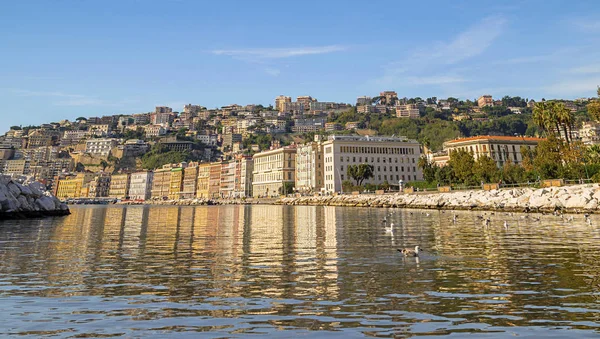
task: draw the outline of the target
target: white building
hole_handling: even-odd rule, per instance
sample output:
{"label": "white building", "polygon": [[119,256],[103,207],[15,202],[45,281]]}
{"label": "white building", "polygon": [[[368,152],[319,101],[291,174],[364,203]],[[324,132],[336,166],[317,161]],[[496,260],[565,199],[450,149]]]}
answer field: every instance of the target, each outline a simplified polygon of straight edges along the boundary
{"label": "white building", "polygon": [[167,132],[166,128],[160,125],[149,125],[144,127],[146,137],[155,137],[165,135]]}
{"label": "white building", "polygon": [[130,179],[129,196],[131,200],[145,200],[150,199],[151,195],[152,182],[153,176],[153,171],[145,171],[141,172],[132,173]]}
{"label": "white building", "polygon": [[585,122],[579,130],[578,133],[581,140],[584,144],[589,145],[593,145],[600,144],[600,124],[596,122]]}
{"label": "white building", "polygon": [[323,146],[320,140],[319,136],[315,136],[315,141],[298,146],[296,154],[296,164],[295,189],[299,192],[303,193],[316,192],[320,192],[324,184],[323,178],[324,174],[324,167]]}
{"label": "white building", "polygon": [[337,192],[342,190],[342,183],[346,180],[354,180],[347,175],[348,165],[368,164],[374,166],[373,178],[364,181],[363,184],[382,184],[386,182],[391,185],[397,184],[401,180],[405,182],[423,180],[422,172],[417,164],[421,154],[420,144],[415,140],[410,140],[406,138],[383,137],[338,136],[332,135],[323,143],[324,161],[324,191],[329,192]]}
{"label": "white building", "polygon": [[119,143],[119,139],[110,138],[106,138],[102,139],[98,138],[99,139],[88,139],[86,142],[86,148],[85,152],[93,155],[106,156],[110,154],[111,149],[115,147]]}

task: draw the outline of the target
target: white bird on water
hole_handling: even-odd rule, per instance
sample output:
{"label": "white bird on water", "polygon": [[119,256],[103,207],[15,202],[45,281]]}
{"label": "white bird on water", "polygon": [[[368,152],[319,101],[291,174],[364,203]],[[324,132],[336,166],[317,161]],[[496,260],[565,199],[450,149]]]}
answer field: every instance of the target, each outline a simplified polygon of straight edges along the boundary
{"label": "white bird on water", "polygon": [[386,233],[393,233],[394,229],[394,223],[391,223],[389,227],[386,226]]}
{"label": "white bird on water", "polygon": [[403,249],[397,249],[397,251],[402,253],[405,257],[418,257],[420,252],[422,251],[419,245],[415,246],[414,250],[412,249],[407,248]]}
{"label": "white bird on water", "polygon": [[503,223],[504,227],[504,228],[508,228],[508,224],[507,221],[504,221],[504,225]]}

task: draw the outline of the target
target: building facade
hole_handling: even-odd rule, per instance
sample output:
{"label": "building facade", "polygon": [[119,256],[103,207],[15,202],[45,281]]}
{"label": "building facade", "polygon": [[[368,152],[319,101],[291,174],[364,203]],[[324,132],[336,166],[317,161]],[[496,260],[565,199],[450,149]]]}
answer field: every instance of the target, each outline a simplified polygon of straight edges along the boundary
{"label": "building facade", "polygon": [[347,180],[354,180],[347,175],[348,165],[368,164],[373,166],[373,178],[367,179],[364,183],[376,185],[387,183],[391,185],[397,184],[401,180],[405,182],[423,180],[422,172],[417,164],[421,154],[420,144],[415,140],[410,140],[406,138],[386,137],[334,136],[329,137],[323,144],[324,162],[324,192],[341,192],[343,182]]}
{"label": "building facade", "polygon": [[129,192],[129,196],[131,200],[147,200],[151,198],[153,175],[153,171],[143,171],[141,172],[136,172],[131,174],[130,181]]}
{"label": "building facade", "polygon": [[125,173],[123,174],[117,174],[111,175],[111,178],[109,192],[109,197],[117,199],[127,199],[129,196],[130,173]]}
{"label": "building facade", "polygon": [[492,96],[490,95],[483,95],[479,97],[477,101],[479,107],[494,106],[494,102]]}
{"label": "building facade", "polygon": [[198,174],[199,164],[196,162],[192,162],[184,169],[183,176],[182,190],[179,197],[182,199],[192,199],[196,197]]}
{"label": "building facade", "polygon": [[461,138],[444,142],[443,147],[450,157],[453,151],[462,150],[470,152],[476,161],[480,157],[485,155],[496,161],[498,167],[502,167],[507,161],[517,164],[521,164],[523,160],[521,150],[522,146],[533,150],[543,138],[504,136],[474,136],[476,137]]}
{"label": "building facade", "polygon": [[303,193],[311,193],[320,192],[324,184],[323,178],[324,174],[323,155],[323,146],[321,141],[316,137],[314,142],[308,143],[298,146],[296,154],[296,163],[295,186],[296,191]]}
{"label": "building facade", "polygon": [[111,176],[104,174],[96,176],[93,180],[89,182],[88,188],[88,197],[92,198],[107,197],[109,196],[109,189],[111,180]]}
{"label": "building facade", "polygon": [[253,197],[271,197],[280,195],[285,193],[287,186],[293,186],[295,182],[295,165],[296,147],[284,147],[255,154],[253,157],[254,161],[253,182]]}
{"label": "building facade", "polygon": [[210,197],[209,192],[209,186],[211,163],[201,163],[198,167],[198,173],[197,184],[196,197],[205,199]]}
{"label": "building facade", "polygon": [[171,181],[171,165],[164,165],[162,168],[154,170],[152,185],[151,196],[152,199],[157,199],[164,200],[168,198]]}
{"label": "building facade", "polygon": [[95,178],[95,174],[91,173],[79,173],[74,177],[70,177],[63,179],[59,179],[57,183],[56,197],[60,199],[73,198],[87,197],[89,190],[87,184]]}
{"label": "building facade", "polygon": [[396,108],[396,116],[399,118],[418,118],[420,117],[420,113],[419,108],[417,104],[407,104],[403,105],[397,105]]}
{"label": "building facade", "polygon": [[112,148],[118,145],[118,140],[110,138],[100,139],[93,138],[86,141],[86,145],[85,152],[93,155],[102,156],[108,156]]}

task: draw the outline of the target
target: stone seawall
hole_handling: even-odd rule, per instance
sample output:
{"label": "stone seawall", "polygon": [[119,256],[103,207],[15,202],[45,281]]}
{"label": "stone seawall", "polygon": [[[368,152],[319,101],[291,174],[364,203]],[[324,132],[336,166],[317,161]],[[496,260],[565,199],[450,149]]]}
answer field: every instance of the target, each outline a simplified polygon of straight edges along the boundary
{"label": "stone seawall", "polygon": [[262,204],[276,204],[278,199],[269,198],[261,199],[248,198],[250,199],[189,199],[167,200],[157,200],[135,201],[123,201],[116,203],[120,205],[163,205],[186,206],[218,205],[239,205]]}
{"label": "stone seawall", "polygon": [[27,184],[21,184],[5,177],[0,177],[0,220],[5,219],[68,215],[70,212],[66,204],[65,204],[45,190],[44,186],[38,182],[34,182]]}
{"label": "stone seawall", "polygon": [[447,192],[449,193],[366,195],[346,195],[313,197],[288,197],[278,200],[277,204],[290,205],[316,205],[366,207],[388,207],[434,209],[513,211],[526,212],[551,212],[557,210],[569,213],[600,213],[600,186],[596,184],[570,186],[533,189],[535,188],[522,188],[504,189],[487,191],[481,190]]}

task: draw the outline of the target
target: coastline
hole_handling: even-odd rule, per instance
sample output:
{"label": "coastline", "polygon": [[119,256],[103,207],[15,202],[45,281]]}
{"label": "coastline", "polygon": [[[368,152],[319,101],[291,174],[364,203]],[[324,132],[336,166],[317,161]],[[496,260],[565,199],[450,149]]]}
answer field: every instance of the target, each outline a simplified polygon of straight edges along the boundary
{"label": "coastline", "polygon": [[542,188],[508,188],[488,191],[482,190],[457,191],[441,193],[407,193],[365,194],[355,195],[347,194],[328,196],[313,196],[270,198],[224,199],[194,199],[172,200],[126,201],[118,202],[117,205],[158,205],[169,206],[236,205],[253,205],[257,204],[278,205],[300,205],[387,208],[433,209],[442,210],[468,210],[491,211],[520,212],[550,212],[559,211],[563,213],[600,213],[600,184],[583,184],[582,185]]}
{"label": "coastline", "polygon": [[481,190],[458,191],[443,193],[402,193],[375,195],[348,195],[326,196],[291,197],[282,198],[276,203],[284,205],[312,205],[362,207],[395,208],[431,209],[444,210],[476,210],[518,212],[550,212],[559,211],[565,213],[600,213],[600,184],[584,184],[580,185],[534,189],[532,188],[516,188],[485,191]]}

